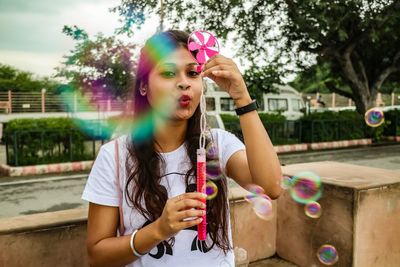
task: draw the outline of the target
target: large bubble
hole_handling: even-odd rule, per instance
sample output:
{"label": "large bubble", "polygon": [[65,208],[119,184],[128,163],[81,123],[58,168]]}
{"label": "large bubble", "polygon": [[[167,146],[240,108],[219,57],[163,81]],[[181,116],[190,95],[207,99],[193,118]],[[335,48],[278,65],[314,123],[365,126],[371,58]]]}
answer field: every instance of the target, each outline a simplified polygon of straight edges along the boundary
{"label": "large bubble", "polygon": [[320,247],[317,252],[317,256],[320,262],[326,265],[331,265],[336,264],[339,258],[336,248],[334,246],[327,244],[325,244]]}
{"label": "large bubble", "polygon": [[216,184],[212,181],[207,181],[206,186],[205,193],[206,191],[207,196],[206,200],[210,200],[216,197],[218,193],[218,188]]}
{"label": "large bubble", "polygon": [[292,177],[291,181],[290,192],[291,196],[295,201],[299,203],[306,204],[313,201],[317,201],[321,197],[322,193],[322,187],[321,180],[319,176],[312,172],[300,172]]}
{"label": "large bubble", "polygon": [[273,206],[272,201],[264,192],[263,188],[257,185],[251,184],[246,187],[246,189],[251,193],[245,196],[245,200],[251,204],[253,210],[258,217],[264,220],[268,220],[272,219],[274,215],[273,210]]}
{"label": "large bubble", "polygon": [[320,217],[322,212],[320,204],[317,202],[312,201],[312,202],[307,203],[304,208],[305,209],[305,213],[308,217],[313,218],[318,218]]}
{"label": "large bubble", "polygon": [[368,126],[373,127],[377,127],[384,123],[384,115],[383,111],[382,111],[377,108],[372,108],[368,110],[367,110],[364,116],[365,121]]}

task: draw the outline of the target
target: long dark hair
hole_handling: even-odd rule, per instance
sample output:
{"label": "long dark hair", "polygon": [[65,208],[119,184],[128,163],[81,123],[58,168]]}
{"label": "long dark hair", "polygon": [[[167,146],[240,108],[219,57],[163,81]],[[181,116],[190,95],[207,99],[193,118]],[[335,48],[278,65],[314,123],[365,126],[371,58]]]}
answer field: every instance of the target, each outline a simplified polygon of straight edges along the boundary
{"label": "long dark hair", "polygon": [[[127,178],[126,189],[126,196],[130,205],[137,210],[149,221],[154,221],[161,216],[164,207],[168,199],[168,195],[165,187],[160,184],[161,179],[160,168],[165,169],[165,162],[161,156],[155,149],[154,145],[156,141],[153,136],[141,142],[135,142],[134,138],[131,137],[128,143],[128,153],[126,163]],[[135,86],[133,90],[133,110],[135,117],[140,115],[149,110],[150,106],[147,100],[147,97],[140,94],[141,87],[147,85],[150,72],[154,66],[154,62],[150,62],[149,50],[152,43],[162,40],[168,40],[169,45],[173,45],[174,49],[181,47],[187,48],[188,34],[184,32],[175,30],[170,30],[155,35],[148,40],[141,51],[138,64],[137,75]],[[216,197],[211,200],[207,200],[207,230],[213,242],[212,246],[216,245],[223,250],[225,254],[232,248],[229,241],[228,232],[228,216],[227,183],[225,178],[214,181],[218,188],[218,193]],[[196,177],[196,151],[199,145],[200,127],[200,107],[198,106],[193,115],[189,120],[185,137],[185,147],[191,163],[191,167],[185,175],[186,187],[188,188],[191,178]],[[168,240],[173,246],[174,237]],[[210,142],[209,138],[206,143]]]}

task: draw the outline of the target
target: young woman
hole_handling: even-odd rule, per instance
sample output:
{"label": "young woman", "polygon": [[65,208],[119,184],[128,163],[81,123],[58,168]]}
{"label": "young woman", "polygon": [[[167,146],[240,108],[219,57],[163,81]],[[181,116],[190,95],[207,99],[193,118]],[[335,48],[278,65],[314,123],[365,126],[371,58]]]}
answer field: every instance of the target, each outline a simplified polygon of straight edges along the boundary
{"label": "young woman", "polygon": [[[136,82],[134,90],[133,108],[135,116],[139,116],[156,107],[163,97],[169,95],[175,98],[176,106],[162,127],[154,130],[148,139],[137,141],[132,134],[118,138],[102,146],[92,168],[82,198],[89,201],[87,248],[90,266],[122,266],[126,265],[134,267],[151,266],[166,266],[217,267],[227,263],[234,267],[226,176],[231,178],[244,188],[250,184],[258,184],[273,200],[279,196],[281,173],[280,164],[267,133],[260,120],[257,112],[251,108],[253,104],[239,70],[232,60],[221,55],[214,56],[205,65],[202,73],[197,73],[197,64],[193,54],[187,49],[188,33],[172,30],[157,34],[148,40],[141,52],[138,65]],[[221,129],[211,129],[207,143],[216,147],[219,164],[225,176],[214,181],[218,188],[218,194],[211,200],[207,200],[206,211],[202,200],[206,197],[196,191],[196,150],[199,145],[200,123],[200,98],[203,87],[202,77],[207,77],[215,81],[219,87],[228,92],[234,101],[237,108],[247,107],[239,117],[245,145],[233,135]],[[207,216],[207,241],[197,240],[197,226],[205,212]],[[117,230],[120,222],[124,223],[125,230]],[[116,181],[119,176],[120,187]]]}

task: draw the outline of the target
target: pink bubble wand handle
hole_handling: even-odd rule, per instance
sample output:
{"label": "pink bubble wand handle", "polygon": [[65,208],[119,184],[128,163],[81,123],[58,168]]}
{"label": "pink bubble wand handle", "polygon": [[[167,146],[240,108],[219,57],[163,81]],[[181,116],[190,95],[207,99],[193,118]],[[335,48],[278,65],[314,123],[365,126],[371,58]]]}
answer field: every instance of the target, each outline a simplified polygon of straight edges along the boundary
{"label": "pink bubble wand handle", "polygon": [[[204,148],[199,148],[201,149],[197,149],[197,191],[205,194],[206,192],[206,152]],[[198,226],[198,240],[206,240],[207,233],[206,228],[207,223],[206,220],[206,215],[202,215],[202,221]],[[202,203],[206,204],[206,199],[202,199]]]}

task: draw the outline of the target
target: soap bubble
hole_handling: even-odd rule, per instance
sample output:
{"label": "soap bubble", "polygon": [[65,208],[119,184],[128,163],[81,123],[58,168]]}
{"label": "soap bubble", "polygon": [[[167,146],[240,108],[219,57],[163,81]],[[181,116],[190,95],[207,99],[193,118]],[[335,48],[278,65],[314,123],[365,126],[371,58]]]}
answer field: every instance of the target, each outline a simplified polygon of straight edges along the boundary
{"label": "soap bubble", "polygon": [[212,142],[210,142],[207,144],[206,151],[206,155],[207,159],[218,159],[218,149],[216,145]]}
{"label": "soap bubble", "polygon": [[377,127],[384,123],[384,112],[376,108],[372,108],[368,110],[367,110],[364,117],[366,124],[371,127]]}
{"label": "soap bubble", "polygon": [[322,212],[320,204],[317,202],[313,202],[315,201],[311,202],[310,202],[305,205],[305,213],[308,217],[313,218],[319,218],[321,216],[321,212]]}
{"label": "soap bubble", "polygon": [[332,265],[336,263],[337,263],[338,259],[339,259],[337,251],[335,247],[331,245],[327,244],[325,244],[320,247],[317,252],[317,256],[320,262],[326,265]]}
{"label": "soap bubble", "polygon": [[317,201],[321,197],[322,193],[322,187],[321,180],[319,176],[311,172],[301,172],[292,177],[291,182],[290,192],[291,196],[295,201],[299,203],[306,204],[313,201]]}
{"label": "soap bubble", "polygon": [[250,184],[245,188],[251,193],[245,196],[245,200],[251,204],[254,211],[256,215],[260,218],[264,220],[270,220],[273,216],[273,210],[272,201],[270,197],[265,194],[264,195],[264,190],[263,188],[259,186],[254,184]]}
{"label": "soap bubble", "polygon": [[270,197],[265,197],[266,195],[262,196],[255,197],[252,201],[253,207],[252,207],[256,215],[260,218],[264,220],[268,220],[272,219],[274,214],[273,211],[273,206],[272,201],[268,198]]}
{"label": "soap bubble", "polygon": [[285,190],[290,188],[291,184],[291,177],[286,175],[284,175],[281,180],[280,182],[281,188]]}
{"label": "soap bubble", "polygon": [[211,181],[207,181],[206,186],[205,193],[206,191],[207,196],[206,200],[210,200],[216,197],[218,193],[218,189],[217,185],[213,182]]}
{"label": "soap bubble", "polygon": [[221,169],[220,167],[219,160],[207,160],[206,165],[206,173],[207,179],[216,180],[223,178],[223,174]]}

